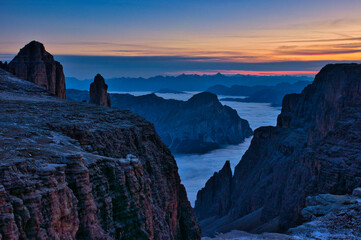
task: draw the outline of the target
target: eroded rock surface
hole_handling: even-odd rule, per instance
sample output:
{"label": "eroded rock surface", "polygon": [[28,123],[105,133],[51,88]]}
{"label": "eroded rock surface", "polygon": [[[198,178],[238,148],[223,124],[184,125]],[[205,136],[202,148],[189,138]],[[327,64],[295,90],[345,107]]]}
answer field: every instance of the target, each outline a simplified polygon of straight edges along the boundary
{"label": "eroded rock surface", "polygon": [[46,51],[44,45],[41,43],[36,41],[32,41],[20,50],[18,54],[14,58],[6,67],[7,71],[15,75],[21,79],[29,81],[34,83],[39,86],[45,87],[46,90],[52,94],[61,98],[65,98],[66,94],[65,79],[62,66],[59,62],[54,60],[54,57],[50,53]]}
{"label": "eroded rock surface", "polygon": [[306,222],[307,222],[297,227],[291,229],[286,233],[288,234],[301,239],[313,239],[324,240],[333,239],[354,240],[361,239],[361,198],[356,195],[343,195],[321,194],[314,196],[310,196],[306,198],[306,207],[301,211],[301,215]]}
{"label": "eroded rock surface", "polygon": [[361,198],[357,194],[359,189],[355,189],[352,195],[342,195],[322,194],[314,196],[309,196],[306,198],[305,207],[301,212],[301,216],[306,222],[299,226],[288,230],[287,233],[282,234],[278,233],[269,233],[255,234],[237,230],[222,234],[218,234],[213,238],[204,237],[202,240],[247,240],[251,239],[268,240],[274,239],[281,240],[327,240],[331,239],[344,240],[356,240],[361,239]]}
{"label": "eroded rock surface", "polygon": [[0,233],[2,239],[183,239],[200,239],[200,230],[178,174],[176,163],[169,150],[161,141],[151,124],[135,114],[110,108],[99,107],[85,103],[78,103],[50,96],[44,89],[30,82],[21,80],[0,70]]}
{"label": "eroded rock surface", "polygon": [[[202,229],[206,236],[210,236],[217,232],[228,232],[234,229],[256,232],[269,232],[284,231],[302,222],[301,211],[305,205],[306,197],[322,193],[339,194],[351,194],[354,188],[360,187],[361,181],[361,64],[335,64],[324,67],[316,76],[314,82],[303,90],[301,94],[286,95],[283,101],[282,111],[278,118],[277,127],[262,127],[255,130],[253,139],[249,148],[236,168],[231,184],[231,202],[228,212],[221,217],[217,216],[201,220]],[[198,215],[201,207],[195,207]]]}

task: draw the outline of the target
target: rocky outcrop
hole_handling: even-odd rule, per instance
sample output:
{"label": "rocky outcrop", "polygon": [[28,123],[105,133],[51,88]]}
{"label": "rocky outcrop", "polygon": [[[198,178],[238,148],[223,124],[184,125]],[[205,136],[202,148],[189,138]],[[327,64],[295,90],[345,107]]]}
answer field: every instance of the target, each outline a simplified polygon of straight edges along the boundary
{"label": "rocky outcrop", "polygon": [[6,70],[15,75],[21,79],[29,81],[34,83],[39,86],[45,87],[50,93],[61,98],[65,98],[66,94],[65,79],[62,66],[59,62],[54,60],[54,57],[50,53],[46,51],[43,44],[36,41],[32,41],[20,50],[18,54],[14,58],[7,66]]}
{"label": "rocky outcrop", "polygon": [[235,229],[257,232],[284,231],[291,227],[295,226],[302,221],[301,211],[305,204],[306,197],[322,193],[339,194],[351,193],[353,189],[361,185],[361,152],[360,148],[361,136],[361,104],[361,65],[355,64],[338,64],[325,66],[316,76],[314,82],[303,90],[301,94],[286,95],[283,101],[282,111],[278,118],[277,127],[262,127],[254,131],[254,137],[249,148],[235,169],[231,185],[231,204],[228,212],[220,218],[215,216],[212,225],[208,223],[206,219],[202,219],[201,224],[207,235],[213,235],[215,231],[226,232]]}
{"label": "rocky outcrop", "polygon": [[220,171],[215,173],[206,183],[205,187],[200,190],[197,195],[197,200],[195,203],[195,208],[197,209],[196,216],[200,219],[204,219],[209,217],[218,216],[222,216],[228,212],[230,205],[230,197],[231,189],[232,173],[229,160],[228,162],[227,160],[223,167]]}
{"label": "rocky outcrop", "polygon": [[44,89],[26,81],[21,80],[0,70],[0,233],[2,239],[177,239],[200,239],[200,230],[178,174],[176,163],[169,150],[161,141],[151,124],[140,117],[127,111],[121,111],[111,108],[105,108],[83,103],[79,103],[50,96]]}
{"label": "rocky outcrop", "polygon": [[94,81],[90,86],[90,103],[104,106],[111,107],[110,98],[108,93],[107,92],[108,87],[105,83],[105,81],[103,77],[99,74],[97,74],[94,79]]}
{"label": "rocky outcrop", "polygon": [[[361,239],[361,198],[357,195],[343,195],[321,194],[319,195],[306,197],[305,208],[301,211],[301,215],[306,222],[299,226],[288,230],[285,234],[275,233],[270,233],[254,234],[236,230],[223,234],[219,234],[214,238],[201,238],[204,240],[227,240],[246,240],[250,239],[269,240],[273,239],[284,240],[294,240],[315,239],[320,240],[337,239],[342,240],[357,239]],[[355,194],[360,190],[354,189]]]}
{"label": "rocky outcrop", "polygon": [[[202,153],[230,144],[238,144],[244,141],[244,139],[252,135],[252,131],[247,121],[239,117],[235,110],[227,106],[223,106],[219,101],[216,95],[207,92],[203,92],[195,95],[187,101],[167,100],[152,94],[140,96],[133,96],[129,94],[110,94],[112,106],[121,109],[129,110],[140,115],[154,124],[157,132],[160,136],[165,144],[171,149],[172,153]],[[89,99],[89,95],[86,91],[67,90],[68,98],[77,101],[83,101]]]}
{"label": "rocky outcrop", "polygon": [[317,239],[321,240],[336,239],[361,239],[361,200],[360,196],[354,195],[343,195],[321,194],[322,195],[311,196],[307,197],[305,203],[306,207],[301,211],[301,215],[307,222],[295,228],[290,229],[286,234],[293,236],[297,239]]}

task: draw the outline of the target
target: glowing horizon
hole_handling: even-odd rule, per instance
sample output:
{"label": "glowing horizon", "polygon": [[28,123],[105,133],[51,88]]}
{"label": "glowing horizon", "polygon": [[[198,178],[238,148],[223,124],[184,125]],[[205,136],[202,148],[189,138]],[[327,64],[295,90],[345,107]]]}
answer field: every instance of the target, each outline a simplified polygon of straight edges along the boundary
{"label": "glowing horizon", "polygon": [[[28,1],[24,0],[0,1],[1,10],[0,21],[7,24],[3,25],[0,43],[0,58],[4,59],[17,53],[21,47],[32,40],[43,42],[48,51],[54,55],[87,56],[142,57],[169,57],[192,58],[194,62],[226,62],[253,63],[299,61],[361,61],[361,1],[355,0],[338,1],[334,0],[305,0],[301,2],[277,0],[272,1],[262,0],[251,1],[239,0],[220,1],[213,0],[185,1],[145,0],[132,1],[128,0],[76,1],[67,0],[56,2],[41,0]],[[205,66],[198,71],[212,71]],[[298,68],[293,71],[309,71],[309,69]],[[223,69],[236,71],[249,69]],[[188,72],[194,69],[183,69]],[[171,72],[165,68],[164,72]]]}
{"label": "glowing horizon", "polygon": [[215,75],[219,73],[223,75],[242,75],[263,76],[312,76],[316,75],[319,71],[256,71],[236,70],[213,70],[211,71],[187,71],[171,72],[167,72],[166,75],[171,75],[175,76],[183,74],[190,75],[196,74],[197,75]]}

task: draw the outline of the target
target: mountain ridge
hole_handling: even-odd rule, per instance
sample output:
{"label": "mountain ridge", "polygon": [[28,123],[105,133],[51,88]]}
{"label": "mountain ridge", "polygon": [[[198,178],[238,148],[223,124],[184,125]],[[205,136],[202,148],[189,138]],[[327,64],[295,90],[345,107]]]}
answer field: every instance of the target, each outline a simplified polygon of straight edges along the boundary
{"label": "mountain ridge", "polygon": [[[302,76],[265,76],[243,75],[237,75],[231,76],[219,74],[213,75],[198,75],[192,74],[190,75],[183,74],[176,76],[158,76],[146,78],[139,77],[137,78],[126,77],[116,78],[107,78],[106,81],[109,86],[109,91],[121,91],[125,92],[134,91],[151,91],[153,92],[166,87],[178,91],[204,91],[210,87],[217,84],[222,84],[228,86],[234,85],[234,84],[251,86],[260,85],[265,85],[269,86],[284,82],[293,83],[299,81],[311,81],[312,77]],[[89,79],[83,80],[79,80],[73,77],[66,77],[66,83],[69,89],[87,90],[91,80]]]}
{"label": "mountain ridge", "polygon": [[[207,92],[203,92],[195,95],[187,101],[182,101],[170,99],[169,100],[161,98],[154,93],[140,96],[135,96],[128,94],[110,94],[112,106],[121,109],[129,110],[140,115],[154,124],[157,131],[166,145],[170,148],[173,153],[203,153],[224,146],[222,145],[237,144],[243,142],[246,138],[252,135],[252,131],[247,121],[239,117],[235,110],[227,106],[223,106],[219,101],[216,95]],[[89,93],[86,91],[72,90],[68,90],[67,93],[70,99],[78,101],[89,101]]]}

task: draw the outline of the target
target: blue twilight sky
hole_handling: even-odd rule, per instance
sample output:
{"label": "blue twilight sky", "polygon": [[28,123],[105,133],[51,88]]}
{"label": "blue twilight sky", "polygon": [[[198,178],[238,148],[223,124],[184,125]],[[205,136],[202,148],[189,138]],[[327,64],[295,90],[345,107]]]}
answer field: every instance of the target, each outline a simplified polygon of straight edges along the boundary
{"label": "blue twilight sky", "polygon": [[[155,73],[162,74],[184,72],[201,72],[223,71],[231,73],[251,70],[242,67],[244,63],[283,62],[308,62],[319,61],[361,61],[361,0],[287,0],[222,0],[185,0],[181,1],[167,0],[135,0],[131,1],[107,0],[54,1],[50,0],[0,0],[0,15],[1,33],[0,44],[0,60],[10,60],[24,44],[34,39],[44,43],[48,51],[55,55],[68,55],[67,61],[63,64],[67,74],[82,78],[87,76],[74,71],[74,65],[68,65],[79,57],[69,60],[69,55],[82,56],[103,56],[98,61],[104,61],[101,66],[110,61],[114,71],[107,70],[109,77],[121,74],[144,76],[151,75]],[[123,67],[118,65],[123,58],[131,59],[136,71],[118,71]],[[156,71],[152,66],[152,57],[156,62],[160,56],[167,60]],[[317,71],[317,68],[305,69],[302,63],[292,71]],[[168,67],[167,63],[174,65],[186,57],[180,68]],[[86,65],[90,58],[82,58],[82,64]],[[265,71],[260,68],[254,67],[251,71]],[[148,59],[149,65],[144,65],[144,57]],[[221,62],[220,67],[214,66],[215,62]],[[137,68],[137,61],[143,63]],[[288,71],[278,68],[274,71]],[[85,70],[95,66],[90,64]],[[109,55],[115,58],[102,58]],[[226,62],[232,63],[224,68]],[[99,67],[100,73],[104,67]]]}

